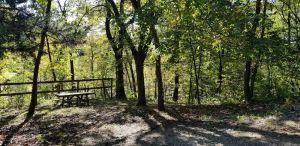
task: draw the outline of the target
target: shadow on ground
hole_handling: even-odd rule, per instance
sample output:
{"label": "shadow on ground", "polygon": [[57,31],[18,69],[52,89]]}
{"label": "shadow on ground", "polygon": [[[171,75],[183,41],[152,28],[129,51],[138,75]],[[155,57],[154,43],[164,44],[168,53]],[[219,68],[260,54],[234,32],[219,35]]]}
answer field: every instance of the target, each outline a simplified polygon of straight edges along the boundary
{"label": "shadow on ground", "polygon": [[[36,145],[200,145],[214,145],[218,144],[227,145],[296,145],[300,144],[300,127],[293,127],[284,132],[279,129],[287,125],[281,124],[287,121],[291,121],[297,124],[299,123],[299,115],[295,114],[291,117],[282,115],[277,118],[273,119],[279,127],[273,129],[263,128],[267,126],[253,124],[258,121],[252,121],[245,123],[238,123],[236,117],[240,115],[270,116],[275,107],[257,105],[252,107],[244,105],[199,106],[181,106],[177,105],[167,106],[167,112],[160,112],[152,106],[144,107],[139,107],[131,106],[131,102],[117,103],[112,101],[108,104],[97,104],[93,106],[87,107],[51,108],[44,107],[39,109],[36,115],[26,123],[21,123],[17,131],[6,132],[10,130],[0,127],[0,145],[5,139],[10,138],[9,143],[15,145],[21,144]],[[11,120],[16,118],[12,115],[1,121],[1,126],[8,128],[14,128],[14,126],[9,126]]]}
{"label": "shadow on ground", "polygon": [[[200,145],[214,145],[218,144],[227,145],[291,145],[295,145],[300,144],[300,135],[286,134],[263,130],[256,128],[249,127],[246,125],[235,125],[225,122],[199,121],[179,116],[181,114],[173,110],[169,110],[165,113],[174,117],[179,117],[177,121],[167,120],[157,112],[153,110],[149,111],[150,116],[144,116],[144,121],[153,127],[158,127],[154,130],[150,131],[138,136],[135,142],[140,145]],[[154,121],[158,121],[162,122],[161,125],[153,125]],[[152,116],[154,118],[149,118]]]}

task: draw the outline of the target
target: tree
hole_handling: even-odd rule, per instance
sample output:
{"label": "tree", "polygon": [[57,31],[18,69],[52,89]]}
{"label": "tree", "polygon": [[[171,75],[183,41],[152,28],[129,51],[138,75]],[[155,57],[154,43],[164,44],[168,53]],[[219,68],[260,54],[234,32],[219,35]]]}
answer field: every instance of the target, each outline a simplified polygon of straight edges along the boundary
{"label": "tree", "polygon": [[25,6],[20,6],[16,7],[16,6],[25,2],[26,2],[26,0],[22,0],[18,1],[14,0],[5,1],[3,2],[0,0],[0,36],[0,56],[2,56],[6,51],[9,52],[17,52],[22,53],[23,56],[33,56],[37,46],[37,43],[34,41],[36,36],[33,31],[39,26],[37,21],[35,21],[36,17],[34,17],[33,13],[28,10]]}
{"label": "tree", "polygon": [[[116,77],[116,97],[126,99],[127,88],[137,93],[137,105],[147,105],[146,93],[148,98],[158,97],[158,109],[163,110],[165,101],[173,98],[174,102],[181,101],[186,101],[193,104],[200,104],[205,101],[236,102],[246,99],[247,102],[263,99],[267,100],[294,96],[299,93],[299,48],[300,44],[299,29],[299,0],[287,0],[269,1],[265,0],[245,1],[224,0],[220,1],[206,0],[187,0],[183,1],[169,0],[107,0],[94,3],[84,0],[59,0],[56,8],[51,8],[51,20],[48,25],[44,46],[48,56],[41,58],[40,65],[39,80],[61,80],[69,77],[73,80],[77,78],[102,77]],[[28,10],[16,0],[0,1],[0,55],[4,61],[0,66],[0,81],[6,81],[10,78],[14,81],[31,81],[32,77],[26,74],[19,76],[23,69],[27,72],[31,72],[34,61],[38,69],[40,45],[42,41],[40,31],[44,29],[44,21],[40,17],[45,17],[41,8],[46,7],[46,1],[38,1],[31,3]],[[33,57],[35,61],[27,60],[28,56]],[[20,54],[24,58],[15,61]],[[16,63],[15,67],[7,63]],[[12,77],[7,77],[8,73]]]}
{"label": "tree", "polygon": [[174,81],[175,79],[175,84],[173,96],[173,101],[177,102],[178,100],[178,94],[179,90],[178,92],[179,88],[179,75],[177,71],[175,74],[175,78]]}
{"label": "tree", "polygon": [[[250,52],[253,51],[254,47],[254,43],[256,38],[256,31],[259,24],[259,15],[261,11],[261,0],[257,0],[256,2],[255,17],[252,24],[252,27],[248,35],[248,39],[249,43],[246,49]],[[246,54],[246,60],[244,76],[244,96],[247,102],[250,102],[252,99],[250,83],[251,77],[251,70],[252,60],[249,55],[250,54]]]}
{"label": "tree", "polygon": [[[254,90],[255,82],[259,66],[260,62],[259,59],[260,61],[260,56],[259,54],[258,60],[254,65],[253,70],[252,68],[252,73],[250,85],[250,99],[252,99],[254,95]],[[265,35],[265,32],[266,28],[265,23],[267,15],[266,12],[267,12],[267,8],[268,4],[267,0],[264,0],[263,13],[262,24],[261,28],[262,26],[261,32],[260,39],[264,39]]]}
{"label": "tree", "polygon": [[47,34],[46,36],[46,40],[47,48],[48,56],[50,63],[52,73],[53,79],[53,81],[57,81],[56,74],[55,72],[53,63],[51,54],[49,42]]}
{"label": "tree", "polygon": [[[155,71],[158,88],[158,109],[163,111],[164,109],[165,111],[164,102],[164,94],[163,83],[161,67],[161,55],[159,54],[155,60]],[[155,13],[155,3],[152,1],[150,1],[151,6],[150,17],[151,15],[150,20],[153,20],[149,22],[151,35],[154,42],[155,46],[156,49],[160,49],[161,45],[155,26],[156,25],[158,20],[157,20],[158,15],[159,14]]]}
{"label": "tree", "polygon": [[145,90],[144,73],[144,62],[146,58],[149,47],[148,45],[151,43],[151,38],[152,38],[149,34],[149,28],[148,24],[143,23],[147,17],[144,13],[139,13],[137,12],[142,12],[144,11],[140,11],[141,7],[141,5],[140,1],[132,0],[131,2],[136,14],[136,16],[137,14],[139,19],[137,21],[139,28],[138,35],[139,37],[137,45],[134,44],[133,40],[129,34],[126,27],[127,27],[126,23],[124,22],[115,2],[112,0],[107,0],[111,7],[115,17],[118,27],[124,31],[124,37],[133,55],[135,62],[136,66],[136,70],[138,89],[138,99],[137,106],[145,106],[146,104]]}
{"label": "tree", "polygon": [[37,94],[38,86],[37,84],[38,80],[39,70],[41,58],[43,54],[43,49],[45,45],[45,41],[48,29],[48,25],[50,20],[51,14],[51,4],[52,0],[47,0],[47,4],[45,14],[44,25],[42,29],[40,42],[36,59],[35,60],[35,64],[33,74],[33,79],[31,100],[27,115],[28,118],[32,117],[35,111],[35,108],[37,104]]}
{"label": "tree", "polygon": [[[116,69],[116,98],[121,99],[126,99],[126,96],[124,86],[124,82],[123,61],[123,56],[124,38],[124,29],[122,28],[121,27],[118,31],[118,36],[113,36],[111,30],[111,13],[112,13],[109,7],[107,5],[106,8],[107,14],[105,24],[106,35],[109,41],[115,55]],[[124,15],[124,0],[121,0],[120,5],[120,14],[123,15]]]}

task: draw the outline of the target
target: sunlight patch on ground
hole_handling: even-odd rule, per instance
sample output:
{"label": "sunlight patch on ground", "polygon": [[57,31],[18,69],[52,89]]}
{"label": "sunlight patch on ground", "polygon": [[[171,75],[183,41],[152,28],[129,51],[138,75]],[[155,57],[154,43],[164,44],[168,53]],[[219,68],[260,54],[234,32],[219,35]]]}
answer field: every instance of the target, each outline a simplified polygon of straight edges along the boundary
{"label": "sunlight patch on ground", "polygon": [[25,112],[21,113],[19,113],[16,117],[9,122],[10,127],[11,126],[15,126],[18,125],[23,122],[25,118],[27,113]]}
{"label": "sunlight patch on ground", "polygon": [[152,145],[150,144],[154,145],[156,144],[159,145],[167,145],[165,141],[165,138],[162,132],[154,132],[152,133],[151,133],[145,136],[140,138],[139,140],[138,138],[138,142],[142,145]]}
{"label": "sunlight patch on ground", "polygon": [[[181,141],[188,141],[191,143],[189,144],[198,145],[196,144],[200,141],[208,141],[208,139],[200,135],[197,136],[192,133],[193,132],[187,131],[178,131],[176,132],[177,134],[178,140]],[[202,130],[201,132],[203,132]]]}
{"label": "sunlight patch on ground", "polygon": [[159,111],[158,109],[154,109],[154,111],[156,111],[159,115],[160,116],[166,119],[167,120],[172,120],[177,121],[178,119],[174,117],[173,117],[167,113]]}
{"label": "sunlight patch on ground", "polygon": [[143,123],[144,124],[138,123],[133,123],[131,124],[126,124],[122,125],[118,124],[106,124],[99,128],[98,130],[101,131],[111,131],[114,137],[122,137],[126,136],[131,135],[140,131],[146,131],[150,129],[150,128],[147,124]]}
{"label": "sunlight patch on ground", "polygon": [[279,116],[271,115],[272,116],[261,117],[257,118],[257,119],[250,123],[249,122],[249,127],[256,128],[266,129],[274,131],[281,133],[296,134],[300,135],[300,124],[299,120],[282,120],[285,119]]}
{"label": "sunlight patch on ground", "polygon": [[[136,141],[140,134],[150,131],[150,126],[145,123],[134,123],[128,124],[128,123],[123,125],[119,124],[105,124],[103,125],[99,128],[95,128],[95,127],[88,130],[87,133],[93,133],[93,135],[91,135],[82,139],[82,143],[86,145],[93,145],[98,142],[101,141],[113,141],[113,139],[116,140],[126,139],[126,142],[122,144],[130,146],[135,145],[136,145]],[[99,135],[97,136],[95,138],[95,135]],[[101,135],[101,137],[98,136]]]}
{"label": "sunlight patch on ground", "polygon": [[76,114],[94,113],[96,112],[95,109],[89,108],[72,107],[71,107],[69,108],[65,108],[59,109],[52,111],[49,113],[48,112],[48,116],[70,116]]}
{"label": "sunlight patch on ground", "polygon": [[237,118],[239,123],[249,124],[254,122],[258,120],[257,119],[261,118],[256,116],[250,115],[241,115],[237,116]]}
{"label": "sunlight patch on ground", "polygon": [[201,119],[203,121],[215,121],[217,120],[212,117],[213,116],[207,115],[200,115],[202,116],[198,119]]}
{"label": "sunlight patch on ground", "polygon": [[231,135],[235,137],[246,137],[250,138],[263,139],[264,137],[264,136],[258,133],[252,132],[241,131],[230,129],[225,130],[226,133]]}
{"label": "sunlight patch on ground", "polygon": [[300,130],[300,122],[290,121],[292,120],[288,120],[283,122],[285,126],[291,127],[294,128],[298,128],[296,129]]}
{"label": "sunlight patch on ground", "polygon": [[271,116],[261,117],[257,118],[250,123],[249,122],[249,127],[251,127],[256,128],[254,127],[265,128],[274,130],[278,129],[279,125],[278,124],[278,117],[273,115]]}
{"label": "sunlight patch on ground", "polygon": [[193,126],[179,125],[177,126],[180,127],[181,127],[186,129],[190,131],[201,132],[201,133],[211,135],[216,137],[220,137],[222,135],[217,134],[214,132],[210,131],[206,129]]}

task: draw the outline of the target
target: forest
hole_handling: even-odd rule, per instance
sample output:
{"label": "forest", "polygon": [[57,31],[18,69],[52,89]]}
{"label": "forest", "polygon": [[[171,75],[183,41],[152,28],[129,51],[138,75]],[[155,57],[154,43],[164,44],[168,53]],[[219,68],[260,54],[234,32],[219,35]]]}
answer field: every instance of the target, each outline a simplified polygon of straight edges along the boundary
{"label": "forest", "polygon": [[300,0],[0,0],[0,144],[4,146],[9,145],[217,145],[300,145]]}

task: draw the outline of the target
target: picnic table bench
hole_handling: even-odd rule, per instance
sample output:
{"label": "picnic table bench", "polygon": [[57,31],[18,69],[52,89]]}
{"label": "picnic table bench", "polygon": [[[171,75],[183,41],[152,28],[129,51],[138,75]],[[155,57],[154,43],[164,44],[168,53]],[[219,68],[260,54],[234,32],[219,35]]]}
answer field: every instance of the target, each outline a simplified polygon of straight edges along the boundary
{"label": "picnic table bench", "polygon": [[58,97],[59,99],[60,97],[61,102],[60,106],[64,106],[66,102],[68,106],[71,106],[73,99],[74,98],[76,98],[76,105],[78,106],[82,104],[83,103],[87,103],[85,104],[89,105],[89,97],[87,96],[91,95],[95,95],[95,93],[93,92],[72,92],[68,93],[54,93],[54,95]]}

